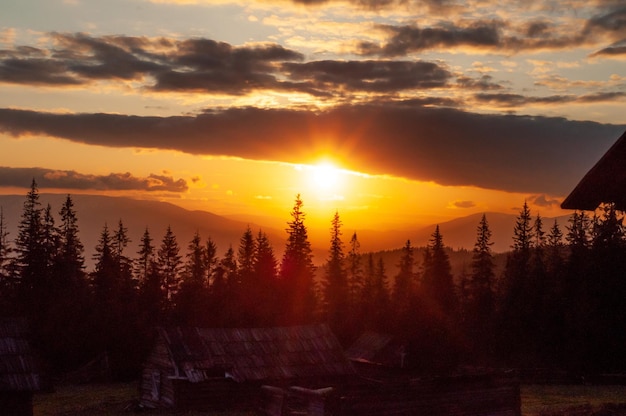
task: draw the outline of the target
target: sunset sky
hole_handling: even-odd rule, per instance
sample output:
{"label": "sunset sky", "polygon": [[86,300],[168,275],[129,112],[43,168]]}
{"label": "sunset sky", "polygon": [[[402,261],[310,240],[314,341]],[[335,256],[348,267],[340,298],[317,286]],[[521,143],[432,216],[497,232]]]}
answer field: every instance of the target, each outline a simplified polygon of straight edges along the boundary
{"label": "sunset sky", "polygon": [[626,129],[626,6],[623,0],[516,1],[456,0],[266,0],[252,1],[198,0],[22,0],[0,4],[0,193],[24,194],[34,176],[42,192],[89,193],[157,199],[222,215],[272,217],[284,225],[297,193],[301,194],[311,226],[328,227],[336,209],[349,229],[392,228],[430,224],[473,213],[492,211],[518,213],[524,201],[544,216],[564,215],[558,204]]}

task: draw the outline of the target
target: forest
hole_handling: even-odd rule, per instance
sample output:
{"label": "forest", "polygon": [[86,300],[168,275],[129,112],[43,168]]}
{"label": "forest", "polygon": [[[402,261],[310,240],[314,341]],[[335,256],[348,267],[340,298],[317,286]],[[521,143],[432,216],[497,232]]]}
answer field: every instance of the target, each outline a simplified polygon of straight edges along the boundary
{"label": "forest", "polygon": [[287,223],[284,253],[279,260],[264,231],[243,230],[238,247],[218,248],[209,236],[195,235],[191,241],[179,243],[170,227],[158,241],[146,227],[137,253],[128,253],[129,237],[122,219],[114,227],[104,224],[93,254],[94,270],[85,270],[85,249],[80,239],[77,213],[69,194],[61,207],[42,206],[34,179],[25,199],[16,237],[9,239],[6,219],[0,210],[0,315],[25,317],[31,326],[32,342],[53,375],[62,375],[106,352],[115,379],[136,379],[158,326],[260,327],[327,322],[346,347],[364,331],[385,332],[406,347],[406,366],[419,374],[450,372],[461,366],[488,368],[551,368],[583,375],[626,371],[626,240],[621,213],[608,203],[593,213],[573,212],[567,224],[544,224],[540,214],[533,215],[525,202],[517,217],[505,266],[496,269],[487,215],[478,223],[470,264],[455,276],[452,271],[449,250],[437,225],[427,246],[419,249],[406,240],[397,264],[386,264],[382,256],[361,252],[357,232],[344,239],[339,211],[329,221],[329,248],[325,263],[316,268],[308,236],[302,199],[297,195]]}

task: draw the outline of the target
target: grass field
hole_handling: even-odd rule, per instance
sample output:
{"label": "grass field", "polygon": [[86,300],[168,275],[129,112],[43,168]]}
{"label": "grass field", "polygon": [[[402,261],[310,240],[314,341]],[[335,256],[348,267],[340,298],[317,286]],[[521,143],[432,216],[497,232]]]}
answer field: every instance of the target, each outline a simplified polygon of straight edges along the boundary
{"label": "grass field", "polygon": [[[34,399],[34,416],[119,416],[132,414],[131,405],[136,402],[138,395],[136,383],[116,383],[112,384],[69,386],[58,386],[55,392],[36,395]],[[626,403],[626,386],[586,386],[582,385],[566,386],[556,386],[531,385],[521,387],[522,416],[534,416],[559,414],[568,415],[560,412],[569,408],[579,416],[584,409],[598,408],[607,403]],[[254,412],[242,413],[191,412],[173,412],[149,412],[145,414],[201,416],[252,416]]]}

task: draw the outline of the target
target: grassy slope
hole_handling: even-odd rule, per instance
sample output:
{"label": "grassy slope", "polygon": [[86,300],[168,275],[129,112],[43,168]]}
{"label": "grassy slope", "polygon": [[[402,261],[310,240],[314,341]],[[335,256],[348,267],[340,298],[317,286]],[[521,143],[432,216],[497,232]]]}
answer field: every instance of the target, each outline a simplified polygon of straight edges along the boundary
{"label": "grassy slope", "polygon": [[[132,413],[126,408],[137,400],[137,387],[136,383],[111,384],[76,386],[59,386],[54,393],[36,395],[34,399],[34,416],[127,416]],[[592,406],[596,408],[606,403],[626,403],[626,386],[545,386],[533,385],[522,387],[522,415],[527,416],[533,416],[569,408],[580,408],[586,406]],[[254,413],[225,414],[205,412],[187,412],[182,414],[189,416],[249,416]],[[156,412],[156,414],[177,414],[170,412]],[[147,414],[155,414],[154,411]]]}

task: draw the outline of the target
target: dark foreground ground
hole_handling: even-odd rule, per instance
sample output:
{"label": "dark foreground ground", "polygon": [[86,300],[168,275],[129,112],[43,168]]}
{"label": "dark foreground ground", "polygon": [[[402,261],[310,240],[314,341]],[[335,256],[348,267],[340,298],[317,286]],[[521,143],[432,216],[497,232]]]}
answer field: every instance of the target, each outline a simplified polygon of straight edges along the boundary
{"label": "dark foreground ground", "polygon": [[[522,389],[522,416],[626,416],[626,386],[596,386],[576,385],[572,386],[524,385]],[[58,386],[53,393],[37,394],[34,399],[34,416],[126,416],[133,415],[133,408],[138,396],[136,383],[114,383],[94,385],[72,385]],[[232,412],[228,413],[210,412],[155,412],[151,411],[138,414],[151,415],[222,416],[253,416],[254,412]]]}

